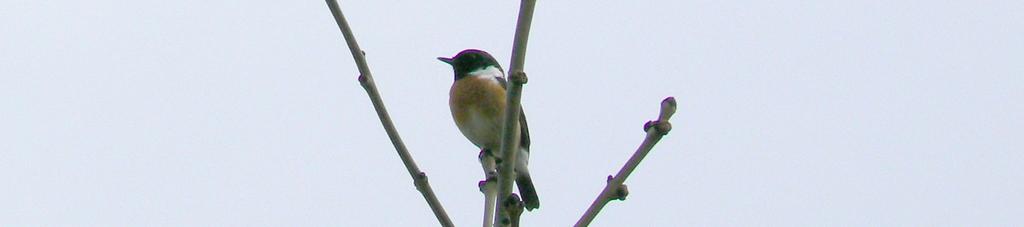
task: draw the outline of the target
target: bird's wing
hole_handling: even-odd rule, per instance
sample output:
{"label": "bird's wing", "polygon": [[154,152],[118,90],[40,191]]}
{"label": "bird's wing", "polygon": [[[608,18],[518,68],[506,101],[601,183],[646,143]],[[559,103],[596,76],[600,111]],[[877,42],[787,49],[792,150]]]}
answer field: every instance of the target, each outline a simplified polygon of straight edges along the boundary
{"label": "bird's wing", "polygon": [[[528,126],[525,115],[525,111],[520,104],[520,117],[519,121],[521,129],[521,133],[520,144],[521,148],[525,149],[525,150],[529,151],[530,143],[531,143],[529,133]],[[507,82],[504,77],[496,77],[500,84],[501,84],[502,88],[507,90]]]}

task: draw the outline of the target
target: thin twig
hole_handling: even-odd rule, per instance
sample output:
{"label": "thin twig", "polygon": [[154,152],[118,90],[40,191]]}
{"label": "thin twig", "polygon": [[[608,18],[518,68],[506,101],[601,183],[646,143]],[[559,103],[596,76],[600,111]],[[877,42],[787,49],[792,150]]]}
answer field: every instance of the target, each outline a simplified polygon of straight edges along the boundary
{"label": "thin twig", "polygon": [[495,200],[497,195],[496,180],[492,179],[488,179],[483,187],[484,199],[485,199],[483,223],[482,224],[483,227],[492,227],[492,221],[494,220]]}
{"label": "thin twig", "polygon": [[657,120],[645,123],[644,128],[646,132],[646,137],[637,150],[615,176],[608,176],[608,181],[606,186],[574,226],[579,227],[588,226],[608,202],[614,199],[624,200],[628,192],[623,184],[626,179],[659,140],[671,130],[671,125],[668,121],[676,111],[676,103],[674,97],[668,97],[662,101],[660,113]]}
{"label": "thin twig", "polygon": [[501,147],[501,159],[498,170],[498,199],[503,202],[498,202],[496,208],[495,222],[494,226],[505,226],[511,223],[509,212],[505,212],[504,202],[510,198],[512,193],[512,187],[515,177],[514,167],[516,162],[516,155],[519,149],[519,130],[515,130],[519,124],[522,87],[528,80],[523,70],[525,62],[526,50],[535,4],[535,0],[522,0],[520,6],[514,38],[511,63],[509,70],[510,81],[507,91],[506,99],[507,107],[504,114]]}
{"label": "thin twig", "polygon": [[496,198],[498,193],[497,188],[497,174],[495,170],[496,166],[495,159],[492,155],[487,154],[485,151],[481,150],[480,155],[481,163],[485,173],[485,180],[480,182],[481,191],[484,195],[484,199],[485,203],[484,208],[484,216],[482,220],[482,227],[492,227],[493,225]]}
{"label": "thin twig", "polygon": [[494,223],[492,223],[495,219],[495,200],[498,195],[498,190],[497,186],[498,182],[492,181],[488,181],[484,187],[483,196],[483,227],[492,227]]}
{"label": "thin twig", "polygon": [[327,4],[333,15],[342,33],[354,59],[360,73],[358,79],[361,85],[367,92],[383,126],[406,168],[413,179],[417,190],[420,191],[435,215],[441,225],[447,227],[454,226],[430,186],[425,173],[420,171],[415,162],[407,150],[398,133],[384,105],[373,79],[362,50],[360,49],[350,28],[340,9],[336,0],[326,0]]}

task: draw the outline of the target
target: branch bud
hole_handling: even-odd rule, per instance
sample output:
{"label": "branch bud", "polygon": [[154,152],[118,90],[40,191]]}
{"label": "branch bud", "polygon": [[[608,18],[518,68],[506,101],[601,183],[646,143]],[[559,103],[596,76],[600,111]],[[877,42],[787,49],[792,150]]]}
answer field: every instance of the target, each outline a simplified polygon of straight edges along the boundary
{"label": "branch bud", "polygon": [[528,78],[525,72],[519,71],[513,73],[512,74],[509,79],[513,83],[521,84],[525,84],[528,82]]}

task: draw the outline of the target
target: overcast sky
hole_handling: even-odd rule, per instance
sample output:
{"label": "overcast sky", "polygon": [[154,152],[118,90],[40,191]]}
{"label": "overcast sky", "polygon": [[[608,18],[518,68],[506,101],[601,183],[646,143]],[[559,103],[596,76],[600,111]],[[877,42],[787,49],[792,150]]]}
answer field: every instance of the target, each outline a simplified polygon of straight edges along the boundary
{"label": "overcast sky", "polygon": [[[532,136],[531,171],[542,202],[541,209],[523,215],[524,226],[571,226],[644,137],[641,125],[657,116],[659,100],[674,95],[680,104],[671,131],[626,182],[631,192],[627,200],[609,203],[592,226],[1024,226],[1024,32],[1024,1],[539,1],[525,65],[530,78],[522,97]],[[2,0],[0,12],[0,226],[431,226],[437,223],[398,158],[356,77],[358,72],[324,1],[46,1]],[[507,68],[519,1],[341,1],[341,5],[365,52],[383,97],[406,143],[457,226],[475,226],[481,221],[482,196],[475,185],[482,177],[475,148],[455,129],[447,105],[452,68],[434,59],[471,47],[489,51]]]}

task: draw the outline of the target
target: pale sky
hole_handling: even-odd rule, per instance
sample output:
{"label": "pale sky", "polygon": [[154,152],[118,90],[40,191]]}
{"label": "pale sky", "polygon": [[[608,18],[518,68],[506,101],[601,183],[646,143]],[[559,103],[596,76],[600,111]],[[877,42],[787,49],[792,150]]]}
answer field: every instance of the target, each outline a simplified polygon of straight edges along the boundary
{"label": "pale sky", "polygon": [[[568,226],[575,222],[604,185],[606,175],[615,173],[643,139],[642,123],[657,116],[659,100],[674,95],[680,105],[671,131],[626,182],[631,192],[627,200],[611,202],[591,226],[1024,226],[1024,26],[1024,1],[782,1],[762,2],[692,1],[542,1],[538,3],[525,67],[530,77],[522,98],[532,137],[531,171],[543,206],[523,216],[524,226]],[[0,181],[0,226],[433,226],[437,223],[398,158],[356,77],[358,72],[324,1],[42,1],[4,0],[0,4]],[[404,140],[457,226],[477,226],[482,216],[482,196],[475,185],[482,177],[475,148],[455,129],[447,105],[452,69],[434,58],[469,48],[488,50],[507,68],[519,1],[341,1],[341,5],[365,52],[387,106]]]}

